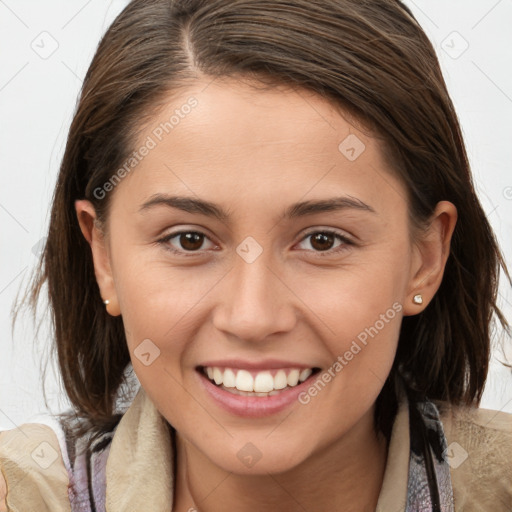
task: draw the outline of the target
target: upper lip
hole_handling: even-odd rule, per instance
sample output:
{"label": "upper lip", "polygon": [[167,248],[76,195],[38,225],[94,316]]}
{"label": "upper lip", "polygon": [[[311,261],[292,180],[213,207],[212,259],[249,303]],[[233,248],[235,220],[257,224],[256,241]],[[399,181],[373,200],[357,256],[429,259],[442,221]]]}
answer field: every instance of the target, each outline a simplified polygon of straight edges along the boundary
{"label": "upper lip", "polygon": [[208,367],[231,368],[254,370],[259,370],[289,368],[305,369],[310,368],[316,368],[315,365],[299,363],[297,362],[274,359],[269,359],[258,361],[251,360],[251,361],[239,359],[225,359],[221,360],[213,360],[204,362],[197,366],[202,367]]}

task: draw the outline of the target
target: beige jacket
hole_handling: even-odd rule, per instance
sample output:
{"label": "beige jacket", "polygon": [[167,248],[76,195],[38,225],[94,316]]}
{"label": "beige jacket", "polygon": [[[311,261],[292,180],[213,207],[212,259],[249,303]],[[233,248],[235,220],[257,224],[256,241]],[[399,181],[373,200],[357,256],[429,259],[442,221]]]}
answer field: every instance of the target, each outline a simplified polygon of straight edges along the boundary
{"label": "beige jacket", "polygon": [[[456,512],[510,512],[512,508],[512,414],[482,409],[453,408],[441,402],[436,402],[442,419],[448,446],[448,452]],[[141,387],[132,404],[122,418],[114,435],[106,469],[106,512],[169,512],[173,498],[172,449],[167,424]],[[43,424],[29,423],[0,434],[0,473],[6,481],[0,480],[0,511],[25,512],[70,512],[67,489],[68,475],[58,439],[51,428]],[[409,455],[409,422],[407,406],[402,401],[394,424],[383,483],[376,512],[399,512],[405,510]],[[2,482],[6,489],[6,497],[2,507]]]}

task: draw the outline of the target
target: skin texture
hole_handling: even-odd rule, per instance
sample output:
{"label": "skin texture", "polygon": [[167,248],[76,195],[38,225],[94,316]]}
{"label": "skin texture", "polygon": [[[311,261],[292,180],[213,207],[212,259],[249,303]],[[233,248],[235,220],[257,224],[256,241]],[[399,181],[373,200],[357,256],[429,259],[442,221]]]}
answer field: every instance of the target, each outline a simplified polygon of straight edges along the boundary
{"label": "skin texture", "polygon": [[[417,314],[424,309],[440,285],[457,216],[453,203],[439,202],[427,230],[411,239],[405,188],[383,161],[378,140],[349,122],[328,101],[310,92],[281,87],[258,91],[233,78],[222,80],[200,79],[185,90],[170,94],[168,103],[139,134],[140,145],[192,95],[198,103],[115,188],[105,235],[95,222],[94,208],[86,199],[75,203],[82,232],[91,245],[98,285],[112,315],[122,314],[134,369],[148,396],[177,431],[178,463],[174,511],[183,512],[194,506],[202,512],[266,510],[374,510],[381,487],[387,452],[385,440],[373,430],[373,407],[394,359],[402,316]],[[231,414],[218,407],[200,387],[196,366],[209,359],[238,358],[254,361],[270,358],[289,360],[328,370],[364,329],[374,325],[396,303],[400,309],[318,395],[305,405],[298,403],[270,417],[246,419]],[[157,192],[204,199],[217,203],[231,214],[225,221],[160,205],[140,212],[141,205]],[[349,208],[285,220],[280,218],[288,206],[299,201],[326,199],[337,196],[350,196],[368,204],[375,212]],[[183,230],[198,231],[207,236],[195,243],[193,256],[184,256],[190,245],[180,244],[180,236],[158,244],[163,236]],[[145,367],[133,352],[147,338],[160,348],[160,356]],[[235,251],[249,235],[258,243],[263,252],[250,264]],[[366,146],[353,162],[337,147],[352,133]],[[236,455],[250,441],[260,451],[261,459],[249,469]],[[353,241],[350,245],[332,236],[323,247],[309,235],[331,229]],[[412,297],[421,292],[424,304],[413,304]],[[180,255],[165,249],[174,247]]]}

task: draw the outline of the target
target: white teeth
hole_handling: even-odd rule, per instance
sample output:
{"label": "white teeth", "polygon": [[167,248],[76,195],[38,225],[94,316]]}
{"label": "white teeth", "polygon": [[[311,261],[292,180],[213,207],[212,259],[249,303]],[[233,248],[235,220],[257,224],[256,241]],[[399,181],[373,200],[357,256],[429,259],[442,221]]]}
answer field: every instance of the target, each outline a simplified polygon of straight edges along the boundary
{"label": "white teeth", "polygon": [[309,368],[301,371],[299,378],[299,381],[302,382],[306,380],[312,373],[312,369],[310,369]]}
{"label": "white teeth", "polygon": [[285,374],[284,370],[279,370],[276,374],[274,378],[274,387],[276,390],[283,389],[288,385],[286,373]]}
{"label": "white teeth", "polygon": [[254,392],[268,392],[274,390],[274,380],[272,376],[269,372],[261,372],[257,374],[254,383]]}
{"label": "white teeth", "polygon": [[223,372],[221,372],[219,368],[215,367],[213,370],[213,378],[216,384],[218,385],[222,384],[223,380]]}
{"label": "white teeth", "polygon": [[244,370],[239,370],[236,377],[236,381],[235,386],[238,390],[243,391],[254,391],[254,380],[252,376],[248,371]]}
{"label": "white teeth", "polygon": [[231,369],[227,369],[224,371],[223,380],[223,385],[230,388],[235,388],[236,386],[236,378],[234,373]]}
{"label": "white teeth", "polygon": [[301,370],[297,369],[291,369],[288,373],[283,369],[279,369],[273,377],[270,371],[262,371],[257,373],[254,378],[248,370],[239,370],[227,368],[224,370],[218,367],[206,367],[205,371],[209,379],[214,381],[216,385],[238,390],[242,392],[252,393],[257,396],[267,396],[269,392],[272,394],[287,387],[293,387],[304,381],[311,375],[313,370],[309,368]]}
{"label": "white teeth", "polygon": [[287,381],[288,385],[293,387],[297,385],[299,378],[299,371],[298,369],[294,369],[288,374]]}

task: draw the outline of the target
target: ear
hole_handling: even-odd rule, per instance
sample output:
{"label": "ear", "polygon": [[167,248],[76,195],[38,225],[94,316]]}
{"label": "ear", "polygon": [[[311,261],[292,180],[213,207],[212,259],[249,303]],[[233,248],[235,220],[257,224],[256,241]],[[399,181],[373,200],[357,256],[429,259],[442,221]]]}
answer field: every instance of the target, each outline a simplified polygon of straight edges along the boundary
{"label": "ear", "polygon": [[[405,316],[418,314],[425,309],[441,285],[445,267],[450,251],[451,240],[457,220],[457,210],[453,203],[446,201],[441,201],[437,205],[429,221],[428,228],[419,234],[419,239],[414,242],[411,270],[407,293],[405,298],[403,311]],[[421,304],[414,304],[413,297],[420,293],[423,300]]]}
{"label": "ear", "polygon": [[98,220],[96,214],[95,209],[91,202],[87,200],[77,200],[75,203],[75,208],[81,231],[91,247],[96,280],[103,300],[107,300],[110,302],[106,306],[107,312],[113,316],[120,316],[120,310],[111,267],[107,240]]}

